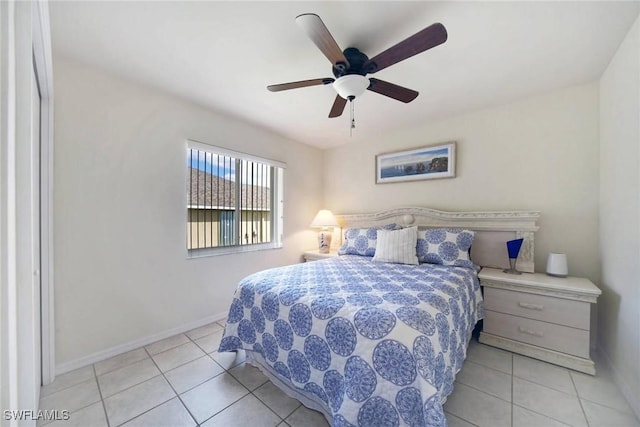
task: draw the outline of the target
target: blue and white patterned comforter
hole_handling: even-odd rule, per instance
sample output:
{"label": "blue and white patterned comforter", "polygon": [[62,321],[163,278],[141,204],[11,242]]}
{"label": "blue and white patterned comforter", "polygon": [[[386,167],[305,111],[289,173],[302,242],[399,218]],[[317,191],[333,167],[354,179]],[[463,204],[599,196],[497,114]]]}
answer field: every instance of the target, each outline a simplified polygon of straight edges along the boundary
{"label": "blue and white patterned comforter", "polygon": [[219,351],[234,351],[240,349],[256,353],[284,385],[317,403],[332,420],[333,426],[447,426],[442,405],[453,388],[454,377],[462,366],[473,327],[483,316],[483,303],[476,271],[470,268],[421,264],[417,266],[372,262],[370,257],[345,256],[266,270],[249,276],[241,281],[233,299]]}

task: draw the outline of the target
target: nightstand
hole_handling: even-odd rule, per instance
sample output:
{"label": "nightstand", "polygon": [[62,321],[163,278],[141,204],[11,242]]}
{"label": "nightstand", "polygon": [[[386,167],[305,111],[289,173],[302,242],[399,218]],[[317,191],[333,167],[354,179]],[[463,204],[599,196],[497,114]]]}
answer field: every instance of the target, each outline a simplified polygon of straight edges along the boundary
{"label": "nightstand", "polygon": [[324,254],[319,253],[318,250],[312,250],[310,251],[305,251],[303,255],[304,258],[306,262],[314,261],[322,259],[331,258],[338,256],[337,252],[331,251],[330,253]]}
{"label": "nightstand", "polygon": [[601,292],[589,279],[573,277],[559,278],[537,273],[525,273],[518,275],[504,273],[501,269],[483,268],[478,276],[484,289],[485,316],[479,341],[483,343],[590,374],[595,376],[595,366],[589,355],[590,345],[590,322],[591,304],[595,304]]}

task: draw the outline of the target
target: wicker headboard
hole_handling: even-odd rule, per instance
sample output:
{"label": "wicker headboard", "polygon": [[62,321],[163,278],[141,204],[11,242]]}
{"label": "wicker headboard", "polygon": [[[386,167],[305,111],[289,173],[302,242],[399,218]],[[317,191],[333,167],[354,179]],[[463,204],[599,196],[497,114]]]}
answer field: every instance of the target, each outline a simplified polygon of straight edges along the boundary
{"label": "wicker headboard", "polygon": [[517,238],[525,238],[516,265],[517,269],[524,272],[534,272],[534,232],[538,230],[536,222],[540,215],[539,212],[507,211],[485,212],[445,212],[422,207],[402,207],[374,213],[361,214],[335,215],[341,227],[340,239],[334,239],[336,250],[342,243],[345,228],[378,226],[391,223],[395,223],[404,227],[411,226],[417,226],[421,228],[463,228],[475,231],[476,235],[471,250],[471,258],[478,265],[485,267],[494,267],[505,268],[509,267],[507,251],[505,242]]}

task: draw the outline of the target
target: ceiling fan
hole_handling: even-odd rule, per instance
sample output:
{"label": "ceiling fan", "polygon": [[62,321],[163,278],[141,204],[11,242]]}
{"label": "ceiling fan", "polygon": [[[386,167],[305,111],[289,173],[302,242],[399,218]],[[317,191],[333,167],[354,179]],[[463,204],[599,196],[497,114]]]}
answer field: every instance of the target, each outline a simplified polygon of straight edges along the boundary
{"label": "ceiling fan", "polygon": [[415,99],[419,93],[413,90],[374,78],[368,78],[366,74],[372,74],[424,51],[444,43],[447,39],[447,31],[441,23],[435,23],[371,58],[356,48],[350,47],[342,51],[319,16],[311,13],[305,13],[296,17],[296,21],[303,29],[313,42],[331,62],[334,78],[328,77],[266,86],[268,90],[274,92],[311,86],[333,84],[334,89],[338,92],[329,114],[329,118],[341,116],[346,105],[347,100],[352,101],[367,90],[407,103]]}

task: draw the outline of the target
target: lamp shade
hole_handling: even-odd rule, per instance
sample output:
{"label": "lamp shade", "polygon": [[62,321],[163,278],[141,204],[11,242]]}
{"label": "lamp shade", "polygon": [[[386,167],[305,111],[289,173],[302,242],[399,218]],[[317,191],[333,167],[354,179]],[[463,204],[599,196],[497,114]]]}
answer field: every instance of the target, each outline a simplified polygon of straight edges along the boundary
{"label": "lamp shade", "polygon": [[352,96],[352,97],[356,98],[363,94],[365,90],[369,87],[370,83],[369,79],[361,75],[355,74],[350,74],[338,78],[333,84],[334,88],[342,98],[347,99]]}
{"label": "lamp shade", "polygon": [[314,218],[310,226],[313,227],[320,228],[337,227],[338,225],[337,221],[335,217],[330,210],[320,210]]}

